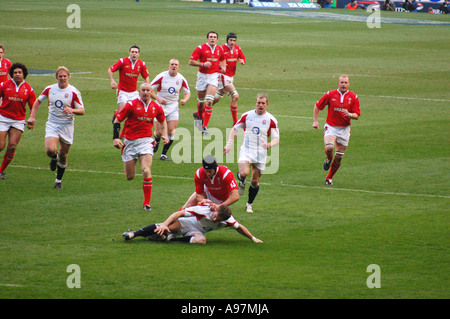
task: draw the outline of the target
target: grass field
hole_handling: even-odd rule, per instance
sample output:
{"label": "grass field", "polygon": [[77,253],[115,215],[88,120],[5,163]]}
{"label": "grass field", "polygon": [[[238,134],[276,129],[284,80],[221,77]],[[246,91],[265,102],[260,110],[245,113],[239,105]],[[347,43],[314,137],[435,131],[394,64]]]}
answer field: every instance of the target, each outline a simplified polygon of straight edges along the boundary
{"label": "grass field", "polygon": [[[449,88],[449,16],[381,12],[382,19],[390,19],[379,28],[369,29],[365,22],[346,21],[334,17],[366,17],[371,13],[340,10],[305,10],[306,17],[282,15],[294,11],[254,11],[247,6],[175,1],[1,1],[0,42],[6,46],[6,57],[34,69],[54,69],[61,64],[80,74],[72,74],[71,83],[83,93],[86,115],[75,119],[75,139],[61,191],[53,189],[54,175],[49,169],[44,149],[45,124],[48,113],[44,107],[39,111],[35,130],[24,132],[14,160],[6,171],[8,179],[0,181],[0,299],[63,298],[254,299],[303,299],[307,298],[390,299],[449,298],[449,168],[450,148],[445,144],[450,135]],[[208,30],[217,30],[222,45],[228,32],[234,31],[249,63],[238,67],[235,83],[240,95],[239,114],[253,108],[256,94],[267,91],[270,98],[269,111],[278,119],[281,134],[279,168],[276,174],[264,175],[252,215],[244,211],[247,193],[232,207],[235,218],[266,243],[257,245],[230,229],[207,234],[208,244],[203,246],[172,243],[154,243],[139,239],[125,243],[121,239],[122,232],[162,221],[182,205],[194,189],[193,176],[200,163],[162,162],[156,156],[152,168],[153,179],[152,213],[142,211],[142,179],[139,174],[134,181],[126,181],[119,151],[113,148],[111,118],[115,105],[115,93],[109,87],[107,69],[121,57],[126,57],[131,44],[141,46],[141,59],[147,63],[152,78],[166,69],[170,58],[178,58],[182,65],[180,72],[188,79],[193,95],[187,106],[181,109],[179,126],[194,134],[192,115],[195,105],[195,77],[197,69],[187,65],[190,55],[196,46],[205,42]],[[337,87],[338,76],[343,73],[351,75],[351,90],[359,94],[362,116],[353,122],[350,144],[331,188],[324,185],[322,129],[312,130],[312,107],[322,94]],[[228,101],[225,97],[214,109],[210,126],[223,132],[232,125]],[[66,7],[75,2],[81,7],[81,28],[68,29]],[[53,75],[30,75],[27,79],[38,95],[48,85],[56,82]],[[70,264],[80,265],[81,288],[68,289],[66,282]],[[368,289],[366,281],[371,274],[366,268],[373,263],[380,267],[381,288]],[[234,162],[226,165],[235,172],[238,165]],[[325,115],[321,112],[320,125],[324,125]],[[320,12],[325,18],[314,16]]]}

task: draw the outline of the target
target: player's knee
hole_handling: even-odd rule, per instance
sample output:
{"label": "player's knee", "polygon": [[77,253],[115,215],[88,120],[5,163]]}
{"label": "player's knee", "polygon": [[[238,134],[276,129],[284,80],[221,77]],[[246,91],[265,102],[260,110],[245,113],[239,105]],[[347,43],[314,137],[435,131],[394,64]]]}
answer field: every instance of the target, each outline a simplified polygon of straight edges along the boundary
{"label": "player's knee", "polygon": [[7,148],[7,152],[11,153],[15,153],[16,147],[17,149],[17,145],[16,143],[13,143],[9,144]]}
{"label": "player's knee", "polygon": [[141,171],[142,171],[143,178],[151,178],[151,169],[148,167],[143,167]]}
{"label": "player's knee", "polygon": [[206,237],[202,236],[194,236],[191,241],[192,244],[206,244]]}
{"label": "player's knee", "polygon": [[52,149],[48,149],[47,148],[46,153],[48,157],[53,157],[57,154],[56,150]]}
{"label": "player's knee", "polygon": [[197,100],[200,106],[202,106],[205,102],[205,98],[197,98]]}
{"label": "player's knee", "polygon": [[344,152],[342,151],[336,151],[335,158],[336,162],[339,163],[342,161],[344,154]]}
{"label": "player's knee", "polygon": [[237,102],[239,98],[239,95],[236,89],[232,90],[228,95],[232,98],[230,99],[234,102]]}
{"label": "player's knee", "polygon": [[217,91],[215,95],[214,100],[216,103],[223,97],[223,94],[221,92]]}
{"label": "player's knee", "polygon": [[334,143],[331,142],[327,142],[325,145],[325,152],[328,154],[332,154],[334,150]]}
{"label": "player's knee", "polygon": [[246,169],[240,169],[239,171],[239,175],[240,179],[244,180],[248,176],[250,171]]}
{"label": "player's knee", "polygon": [[205,104],[208,106],[212,106],[214,100],[214,96],[212,95],[207,95],[205,98]]}

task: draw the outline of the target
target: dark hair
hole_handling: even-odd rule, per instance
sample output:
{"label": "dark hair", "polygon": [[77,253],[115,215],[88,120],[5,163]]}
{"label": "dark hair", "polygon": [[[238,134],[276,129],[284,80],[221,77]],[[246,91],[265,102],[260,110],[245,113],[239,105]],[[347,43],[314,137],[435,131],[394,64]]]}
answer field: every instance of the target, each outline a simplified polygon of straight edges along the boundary
{"label": "dark hair", "polygon": [[218,207],[218,211],[219,215],[218,215],[222,221],[224,221],[228,219],[232,216],[232,212],[229,206],[222,204]]}
{"label": "dark hair", "polygon": [[219,37],[218,33],[214,31],[209,31],[207,34],[207,39],[211,33],[213,33],[217,35],[217,39]]}
{"label": "dark hair", "polygon": [[20,63],[13,63],[9,71],[9,74],[11,78],[13,78],[14,72],[14,70],[19,68],[22,69],[24,77],[24,79],[26,78],[28,74],[28,70],[26,66],[24,64]]}
{"label": "dark hair", "polygon": [[134,45],[130,47],[129,51],[131,51],[132,48],[134,48],[138,49],[139,53],[140,52],[140,48],[136,45]]}
{"label": "dark hair", "polygon": [[232,32],[230,32],[227,36],[227,43],[230,38],[234,38],[237,39],[237,34]]}

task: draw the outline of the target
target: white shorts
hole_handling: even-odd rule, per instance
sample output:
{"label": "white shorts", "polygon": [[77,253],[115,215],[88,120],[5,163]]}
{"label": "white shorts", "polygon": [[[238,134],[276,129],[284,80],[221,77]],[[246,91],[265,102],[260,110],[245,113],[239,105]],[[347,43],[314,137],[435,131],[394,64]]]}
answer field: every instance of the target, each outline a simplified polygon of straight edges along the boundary
{"label": "white shorts", "polygon": [[135,140],[129,140],[125,139],[124,142],[125,145],[122,151],[122,161],[125,162],[138,159],[140,155],[149,154],[153,156],[153,149],[155,144],[154,139],[150,137],[144,138],[139,138]]}
{"label": "white shorts", "polygon": [[234,83],[234,77],[230,77],[224,74],[220,74],[219,77],[219,82],[218,89],[221,90],[226,87]]}
{"label": "white shorts", "polygon": [[197,75],[196,90],[199,91],[206,91],[207,86],[210,85],[217,87],[218,87],[219,83],[219,73],[206,74],[204,73],[198,72]]}
{"label": "white shorts", "polygon": [[117,90],[117,104],[126,103],[131,101],[137,98],[139,98],[139,92],[137,91],[131,92],[127,92],[119,90]]}
{"label": "white shorts", "polygon": [[178,107],[174,108],[173,107],[167,108],[167,112],[163,107],[166,119],[166,122],[177,120],[179,120],[179,111]]}
{"label": "white shorts", "polygon": [[325,123],[324,128],[324,137],[327,136],[333,136],[336,138],[336,142],[342,145],[347,146],[348,146],[349,141],[350,137],[350,126],[341,127],[331,126]]}
{"label": "white shorts", "polygon": [[179,221],[181,226],[179,231],[178,234],[183,236],[183,237],[195,235],[193,234],[198,233],[205,234],[206,232],[199,226],[201,226],[196,217],[194,216],[192,217],[187,217],[179,218],[178,221]]}
{"label": "white shorts", "polygon": [[262,172],[264,171],[266,165],[267,155],[267,151],[263,151],[261,149],[259,152],[255,149],[256,150],[250,149],[245,149],[244,144],[241,148],[239,155],[238,162],[238,163],[243,162],[248,162],[258,169]]}
{"label": "white shorts", "polygon": [[24,130],[26,121],[24,120],[16,120],[5,117],[1,115],[0,116],[0,131],[10,131],[8,130],[12,127],[19,130],[23,132]]}
{"label": "white shorts", "polygon": [[61,140],[65,143],[71,145],[73,144],[74,130],[74,122],[73,122],[66,124],[58,124],[53,122],[47,121],[46,126],[46,131],[45,138],[50,137],[55,137],[60,139]]}

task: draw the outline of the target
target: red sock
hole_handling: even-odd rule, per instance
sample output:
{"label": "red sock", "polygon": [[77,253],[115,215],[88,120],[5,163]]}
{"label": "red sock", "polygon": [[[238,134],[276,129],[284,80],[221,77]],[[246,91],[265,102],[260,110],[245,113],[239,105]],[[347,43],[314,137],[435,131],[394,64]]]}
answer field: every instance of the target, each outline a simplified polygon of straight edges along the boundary
{"label": "red sock", "polygon": [[144,178],[143,183],[144,201],[143,205],[148,205],[150,204],[152,188],[152,179],[151,177],[149,178]]}
{"label": "red sock", "polygon": [[197,111],[198,109],[197,113],[199,117],[199,119],[203,119],[203,105],[198,102],[197,105]]}
{"label": "red sock", "polygon": [[204,119],[203,126],[203,127],[207,127],[209,123],[212,113],[212,106],[206,106],[205,109],[203,116],[203,121]]}
{"label": "red sock", "polygon": [[230,105],[230,108],[232,116],[233,121],[233,125],[235,125],[237,121],[237,106],[234,106]]}
{"label": "red sock", "polygon": [[3,159],[2,163],[0,167],[0,172],[3,173],[6,168],[10,163],[13,159],[15,155],[15,153],[12,153],[6,152]]}
{"label": "red sock", "polygon": [[337,171],[339,168],[341,164],[339,162],[339,164],[334,160],[331,165],[331,168],[326,178],[327,179],[332,179],[334,175]]}

